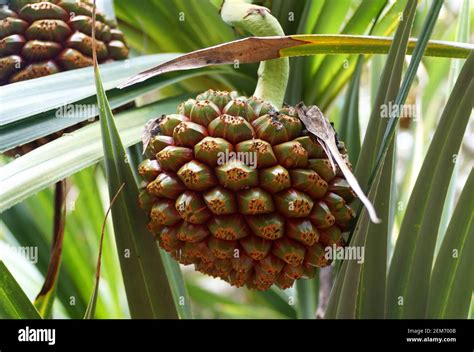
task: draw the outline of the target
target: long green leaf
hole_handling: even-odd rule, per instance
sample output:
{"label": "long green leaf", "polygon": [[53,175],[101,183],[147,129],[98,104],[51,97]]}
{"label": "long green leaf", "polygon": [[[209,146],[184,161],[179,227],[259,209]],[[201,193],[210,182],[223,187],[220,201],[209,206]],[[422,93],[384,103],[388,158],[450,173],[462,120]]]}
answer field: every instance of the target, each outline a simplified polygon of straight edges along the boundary
{"label": "long green leaf", "polygon": [[[441,7],[443,3],[442,0],[435,0],[433,3],[428,14],[418,41],[413,52],[412,59],[409,66],[404,80],[400,89],[400,91],[395,100],[395,105],[400,106],[404,103],[409,93],[409,90],[415,78],[418,67],[422,57],[427,47],[429,38],[432,32],[439,14]],[[398,116],[395,116],[389,120],[387,127],[384,133],[382,146],[377,157],[376,166],[372,176],[376,171],[389,145],[395,134],[397,124],[398,120]]]}
{"label": "long green leaf", "polygon": [[[441,241],[448,225],[448,221],[451,217],[453,209],[456,192],[456,184],[459,168],[455,168],[450,184],[447,197],[443,211],[442,221],[439,229],[438,244]],[[464,0],[461,9],[456,31],[456,41],[463,42],[469,42],[470,10],[469,12],[470,5],[470,0]],[[452,60],[449,74],[448,89],[450,92],[454,84],[455,80],[459,73],[462,66],[462,60],[455,59]]]}
{"label": "long green leaf", "polygon": [[[388,52],[392,43],[392,38],[384,37],[352,35],[294,35],[290,36],[253,37],[222,44],[188,53],[135,75],[117,87],[124,88],[142,82],[152,77],[166,73],[215,65],[235,64],[236,57],[240,64],[256,62],[288,57],[321,54],[384,54]],[[467,57],[474,47],[472,44],[430,41],[424,53],[427,56],[456,57],[463,58]],[[409,39],[407,54],[412,54],[417,43],[417,39]]]}
{"label": "long green leaf", "polygon": [[59,273],[62,260],[62,251],[64,240],[65,227],[66,209],[66,195],[67,197],[66,181],[63,180],[55,184],[54,203],[53,233],[51,246],[50,261],[43,285],[34,302],[35,306],[43,318],[51,318],[52,316],[53,305],[56,297],[56,291]]}
{"label": "long green leaf", "polygon": [[0,259],[0,318],[5,319],[41,319],[40,315],[9,271],[5,264]]}
{"label": "long green leaf", "polygon": [[474,223],[474,172],[471,170],[449,225],[434,266],[428,295],[427,318],[434,318],[463,319],[468,317],[472,293],[474,289],[474,276],[471,271],[474,265]]}
{"label": "long green leaf", "polygon": [[301,279],[296,282],[297,306],[297,315],[299,319],[314,319],[316,313],[318,297],[318,289],[319,287],[317,281],[319,279]]}
{"label": "long green leaf", "polygon": [[445,197],[454,165],[452,157],[459,149],[472,108],[472,96],[474,92],[474,52],[466,61],[446,105],[410,198],[401,228],[390,267],[387,290],[387,312],[389,317],[424,317],[425,313],[429,282],[436,239]]}
{"label": "long green leaf", "polygon": [[[141,47],[154,46],[158,47],[161,52],[178,51],[186,52],[228,41],[234,39],[233,30],[221,20],[218,11],[209,1],[181,0],[174,0],[162,1],[158,0],[144,1],[115,0],[114,4],[118,19],[126,23],[138,32],[147,35],[147,42]],[[169,33],[180,33],[179,40],[176,40],[176,36],[170,36]],[[213,30],[203,30],[204,27]]]}
{"label": "long green leaf", "polygon": [[[385,159],[382,161],[383,165],[381,177],[381,182],[375,187],[381,191],[377,191],[376,201],[384,213],[386,222],[383,234],[384,241],[380,241],[380,233],[376,225],[368,225],[368,239],[372,238],[372,242],[378,244],[378,246],[372,246],[370,242],[366,244],[368,253],[370,249],[371,255],[367,264],[369,275],[364,273],[362,289],[362,293],[360,296],[360,304],[359,315],[362,317],[378,317],[380,318],[384,316],[384,307],[386,304],[384,295],[374,295],[373,291],[385,292],[385,270],[382,273],[376,269],[381,267],[385,269],[387,259],[386,253],[388,236],[391,232],[390,203],[392,169],[386,167],[387,160],[393,160],[393,137],[389,136],[392,128],[394,134],[394,122],[397,119],[390,119],[385,125],[385,131],[379,147],[378,158],[375,162],[373,174],[377,173],[380,163],[380,157],[384,151],[388,149]],[[436,1],[432,4],[418,42],[413,54],[407,73],[400,89],[398,92],[394,91],[388,94],[384,104],[394,100],[396,104],[403,104],[408,94],[408,91],[412,83],[424,50],[435,23],[442,4],[442,1]],[[370,194],[375,186],[369,184]],[[378,302],[374,310],[374,299]],[[375,257],[373,261],[369,261],[371,257]],[[378,253],[384,253],[383,257]],[[374,274],[370,276],[370,271]]]}
{"label": "long green leaf", "polygon": [[[316,97],[315,103],[324,111],[337,96],[346,83],[351,77],[356,67],[356,64],[358,57],[357,55],[349,55],[343,65],[338,72],[334,74],[329,84],[320,96]],[[387,11],[380,14],[381,18],[374,24],[370,34],[381,36],[389,36],[395,29],[399,22],[399,17],[406,5],[406,0],[397,0],[388,9]],[[312,90],[311,85],[308,85],[307,89]]]}
{"label": "long green leaf", "polygon": [[173,291],[173,296],[175,299],[175,304],[179,312],[179,316],[183,319],[191,319],[193,318],[191,301],[189,295],[184,279],[182,275],[181,270],[179,263],[175,260],[166,252],[160,249],[161,255],[168,279],[170,280],[170,284]]}
{"label": "long green leaf", "polygon": [[[175,260],[165,251],[159,248],[159,249],[168,280],[169,280],[172,291],[175,304],[179,313],[180,318],[187,319],[191,319],[193,318],[190,299],[188,293],[181,271],[179,263]],[[128,162],[134,172],[134,174],[137,184],[139,184],[141,179],[137,172],[139,163],[143,160],[143,154],[142,152],[143,148],[142,143],[140,143],[128,148]]]}
{"label": "long green leaf", "polygon": [[[348,63],[349,55],[339,55],[335,56],[331,55],[324,58],[317,70],[311,78],[312,82],[318,82],[318,84],[313,86],[308,92],[304,100],[309,104],[317,101],[316,98],[320,99],[321,95],[327,90],[329,85],[333,82],[335,74],[339,71],[348,69]],[[386,0],[374,0],[370,1],[362,1],[340,33],[343,34],[364,34],[373,22],[372,28],[377,23],[377,19],[387,2]]]}
{"label": "long green leaf", "polygon": [[119,193],[111,209],[118,253],[128,302],[132,318],[175,318],[179,317],[174,301],[172,291],[166,275],[161,256],[152,236],[146,230],[147,219],[145,214],[138,206],[138,189],[131,169],[126,159],[126,154],[105,93],[100,76],[98,65],[95,65],[95,75],[102,139],[110,199],[112,200],[122,186],[125,185],[123,191]]}
{"label": "long green leaf", "polygon": [[[365,319],[370,318],[382,319],[385,314],[386,277],[387,271],[387,247],[392,228],[391,213],[391,208],[393,203],[392,194],[392,185],[394,182],[394,175],[395,143],[393,142],[390,147],[383,165],[378,183],[378,187],[368,194],[376,193],[374,199],[374,205],[383,220],[383,224],[372,224],[366,214],[362,215],[358,232],[365,235],[364,251],[365,255],[361,270],[360,284],[358,288],[357,317]],[[355,238],[354,245],[358,245]]]}
{"label": "long green leaf", "polygon": [[[306,77],[304,73],[306,72],[305,67],[309,67],[309,63],[314,58],[310,57],[304,57],[300,58],[290,58],[290,75],[286,92],[285,101],[286,102],[293,105],[303,100],[304,84]],[[303,33],[310,33],[314,27],[320,12],[324,4],[324,1],[306,1],[304,9],[300,19],[296,33],[302,34]],[[292,33],[287,31],[285,27],[283,26],[285,33]],[[282,1],[282,4],[287,2]],[[278,18],[281,24],[281,20]]]}
{"label": "long green leaf", "polygon": [[[383,317],[385,286],[386,245],[388,233],[388,218],[390,202],[388,202],[390,187],[393,163],[393,158],[389,157],[383,169],[383,173],[378,175],[377,183],[382,189],[375,187],[369,192],[369,196],[375,199],[378,211],[382,217],[383,224],[371,224],[364,210],[359,218],[350,246],[364,248],[369,247],[372,252],[368,254],[367,261],[361,264],[354,261],[345,261],[337,278],[341,283],[335,285],[339,290],[333,290],[328,311],[328,317],[346,318],[367,317]],[[363,187],[375,159],[376,153],[382,142],[381,136],[388,121],[380,118],[380,106],[395,98],[399,88],[401,80],[403,63],[416,8],[416,1],[409,1],[403,14],[404,21],[400,22],[382,75],[380,88],[377,95],[356,169],[356,174]],[[361,307],[367,307],[367,299],[374,299],[370,311]],[[373,291],[378,294],[372,295]]]}
{"label": "long green leaf", "polygon": [[352,80],[347,91],[338,129],[338,137],[344,142],[347,147],[350,161],[355,164],[359,156],[361,145],[359,119],[359,95],[360,79],[364,60],[362,56],[358,59],[357,67]]}
{"label": "long green leaf", "polygon": [[308,16],[309,5],[311,5],[314,1],[288,0],[273,0],[271,6],[271,11],[272,15],[276,18],[282,27],[285,33],[289,34],[304,33],[299,30],[301,28],[301,24],[304,18]]}
{"label": "long green leaf", "polygon": [[[23,156],[12,161],[1,169],[0,181],[2,186],[0,190],[0,212],[5,210],[29,196],[50,185],[76,172],[101,160],[103,156],[103,152],[100,139],[100,127],[98,121],[70,134],[57,139]],[[125,145],[129,146],[139,142],[144,124],[159,113],[168,114],[174,112],[181,98],[172,98],[145,107],[118,114],[115,120]]]}
{"label": "long green leaf", "polygon": [[[311,32],[317,34],[324,34],[339,33],[340,28],[351,5],[352,1],[348,0],[343,0],[339,1],[324,1],[317,20],[314,27]],[[321,64],[323,60],[324,56],[317,56],[310,59],[306,71],[311,74],[306,78],[313,78],[314,74]],[[307,81],[305,85],[307,85]]]}
{"label": "long green leaf", "polygon": [[[91,95],[90,97],[74,102],[74,104],[64,105],[66,118],[58,118],[57,113],[62,111],[55,108],[35,115],[33,110],[25,109],[25,114],[34,113],[26,119],[20,116],[20,120],[8,124],[0,128],[0,151],[4,151],[14,147],[48,135],[98,115],[95,97]],[[109,102],[114,109],[134,100],[142,95],[155,89],[162,88],[184,81],[188,79],[201,77],[205,75],[224,73],[239,76],[242,82],[249,81],[248,77],[243,75],[237,71],[229,68],[225,70],[215,68],[191,72],[180,72],[167,76],[159,77],[135,86],[122,90],[116,89],[112,89],[108,92]],[[76,108],[78,112],[73,112],[72,116],[68,116],[68,108]],[[77,89],[72,85],[67,88],[72,93]],[[42,89],[47,87],[39,86],[35,86],[35,89]],[[61,96],[65,92],[60,92]],[[27,93],[30,91],[26,89]]]}
{"label": "long green leaf", "polygon": [[[95,91],[92,66],[72,71],[68,71],[32,80],[24,81],[0,87],[0,101],[9,101],[9,104],[2,104],[0,111],[0,126],[27,118],[39,113],[51,110],[64,105],[75,102],[94,95]],[[112,89],[125,78],[150,67],[159,62],[165,62],[178,56],[177,54],[159,54],[134,58],[127,60],[101,65],[104,77],[104,86],[106,90]]]}

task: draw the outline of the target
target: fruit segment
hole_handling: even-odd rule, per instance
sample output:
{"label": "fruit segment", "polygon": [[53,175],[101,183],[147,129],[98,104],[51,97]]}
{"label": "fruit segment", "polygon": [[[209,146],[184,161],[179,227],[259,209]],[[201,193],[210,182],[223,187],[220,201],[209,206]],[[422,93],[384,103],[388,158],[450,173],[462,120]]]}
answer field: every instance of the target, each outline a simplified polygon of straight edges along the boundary
{"label": "fruit segment", "polygon": [[[62,71],[92,65],[92,2],[82,0],[80,1],[10,1],[8,7],[3,10],[0,19],[0,81],[0,85],[21,81],[53,74]],[[115,23],[106,19],[102,13],[98,12],[96,18],[96,40],[97,58],[100,63],[110,60],[122,60],[127,58],[129,49],[125,43],[123,33],[117,28]],[[8,69],[4,69],[5,63],[9,63]]]}
{"label": "fruit segment", "polygon": [[320,143],[305,133],[294,109],[286,106],[280,113],[262,99],[238,97],[235,93],[209,90],[193,99],[189,99],[179,105],[176,114],[165,115],[155,120],[153,130],[161,132],[151,138],[145,148],[146,159],[139,165],[138,170],[145,184],[138,200],[150,217],[149,230],[156,236],[160,245],[183,265],[194,265],[195,269],[211,276],[219,278],[237,287],[245,286],[255,290],[267,290],[273,285],[283,288],[291,287],[299,278],[314,278],[317,268],[331,264],[325,257],[325,247],[344,246],[344,231],[350,228],[355,213],[349,205],[355,196],[344,177],[334,172]]}

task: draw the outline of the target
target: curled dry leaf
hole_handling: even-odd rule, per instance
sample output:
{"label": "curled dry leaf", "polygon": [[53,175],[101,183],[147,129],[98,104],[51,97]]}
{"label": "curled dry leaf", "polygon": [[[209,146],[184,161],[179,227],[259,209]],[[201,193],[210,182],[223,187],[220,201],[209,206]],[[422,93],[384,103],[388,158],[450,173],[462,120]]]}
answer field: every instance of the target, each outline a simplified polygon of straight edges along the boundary
{"label": "curled dry leaf", "polygon": [[366,196],[362,190],[356,178],[346,164],[339,151],[336,145],[336,139],[335,132],[329,121],[317,106],[306,107],[303,103],[299,103],[296,107],[297,114],[310,134],[311,133],[321,143],[332,164],[333,169],[335,170],[335,166],[333,160],[336,162],[354,191],[367,209],[372,222],[376,223],[380,223],[381,221],[378,217],[374,208],[371,202]]}
{"label": "curled dry leaf", "polygon": [[250,37],[244,39],[238,40],[228,43],[221,44],[207,48],[194,51],[183,55],[140,73],[132,77],[117,87],[122,88],[147,80],[152,77],[165,73],[181,70],[187,70],[212,65],[231,64],[237,61],[242,64],[268,60],[280,57],[279,50],[303,43],[290,37]]}
{"label": "curled dry leaf", "polygon": [[[251,63],[286,57],[320,54],[380,54],[387,53],[392,43],[392,38],[386,37],[351,35],[335,35],[313,34],[311,35],[275,36],[263,37],[251,37],[217,45],[188,53],[137,74],[118,86],[118,88],[124,88],[164,73],[199,68],[212,65],[234,64],[237,60],[240,64]],[[432,56],[466,58],[474,46],[469,44],[433,40],[429,42],[425,52],[425,56]],[[411,54],[417,42],[417,39],[409,39],[407,54]]]}
{"label": "curled dry leaf", "polygon": [[160,118],[156,118],[156,119],[149,120],[145,125],[143,131],[141,139],[142,139],[143,148],[143,152],[145,151],[147,147],[150,142],[150,140],[160,132],[159,127],[158,120],[159,122]]}

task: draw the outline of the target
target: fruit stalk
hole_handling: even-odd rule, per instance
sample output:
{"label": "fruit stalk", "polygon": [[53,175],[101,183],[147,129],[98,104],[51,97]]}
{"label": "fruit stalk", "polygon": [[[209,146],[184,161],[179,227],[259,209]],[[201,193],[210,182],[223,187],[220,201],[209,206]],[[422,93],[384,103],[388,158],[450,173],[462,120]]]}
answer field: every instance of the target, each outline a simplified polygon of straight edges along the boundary
{"label": "fruit stalk", "polygon": [[[221,9],[221,17],[227,23],[238,28],[249,32],[255,36],[284,36],[285,34],[280,24],[267,8],[247,3],[243,0],[225,0]],[[255,96],[269,102],[278,109],[282,107],[289,76],[289,58],[282,58],[261,62],[258,71],[258,80],[254,95]]]}

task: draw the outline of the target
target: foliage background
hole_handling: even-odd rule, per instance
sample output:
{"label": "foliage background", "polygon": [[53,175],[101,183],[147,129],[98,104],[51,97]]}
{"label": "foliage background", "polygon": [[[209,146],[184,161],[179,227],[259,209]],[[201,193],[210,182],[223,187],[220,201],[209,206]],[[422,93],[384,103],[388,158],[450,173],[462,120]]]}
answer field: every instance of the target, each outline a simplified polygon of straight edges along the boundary
{"label": "foliage background", "polygon": [[[85,169],[68,178],[67,215],[63,258],[53,313],[54,317],[79,318],[83,316],[93,287],[101,226],[109,201],[104,165],[100,162]],[[220,19],[218,12],[219,1],[166,0],[142,1],[115,0],[115,13],[132,49],[132,56],[160,53],[183,53],[243,37],[248,34],[231,28]],[[408,200],[443,108],[450,93],[460,65],[457,60],[424,57],[406,102],[416,107],[417,119],[405,121],[397,136],[395,180],[392,191],[393,226],[388,248],[389,257],[392,252]],[[51,242],[53,207],[53,188],[49,187],[2,213],[0,228],[0,250],[2,259],[32,301],[41,289],[49,259],[49,246]],[[309,317],[316,309],[319,297],[303,297],[293,288],[284,292],[274,289],[264,293],[232,288],[225,283],[202,275],[187,267],[182,267],[183,273],[192,304],[193,315],[197,318],[282,318]],[[357,55],[327,56],[319,55],[314,57],[292,58],[290,81],[286,99],[290,104],[304,99],[306,104],[317,104],[326,112],[337,128],[341,127],[348,95],[348,82],[356,67]],[[279,20],[286,34],[305,33],[329,33],[368,34],[378,10],[366,11],[363,1],[274,1],[262,1]],[[183,79],[140,97],[136,102],[140,106],[176,96],[192,96],[209,88],[220,89],[236,89],[247,95],[252,93],[255,83],[257,63],[236,68],[224,67],[207,75]],[[114,239],[112,223],[108,218],[103,255],[102,273],[96,312],[96,318],[126,318],[129,314]],[[386,55],[377,55],[366,58],[361,69],[357,108],[361,141],[364,137]],[[474,123],[471,119],[459,153],[439,233],[443,234],[474,162]],[[444,3],[430,39],[458,41],[462,2],[451,0]],[[407,1],[388,2],[378,1],[382,12],[371,33],[377,35],[393,35],[397,24],[396,19]],[[9,249],[17,246],[37,246],[39,251],[38,263],[34,265]],[[418,5],[412,37],[418,36],[430,5],[430,1],[421,1]],[[128,149],[130,163],[136,163],[141,150],[139,145]],[[474,33],[474,23],[468,20],[464,33]],[[300,285],[311,285],[315,292],[318,284],[312,281]],[[150,113],[158,116],[161,112],[152,106]],[[468,35],[464,41],[473,43],[473,37]],[[358,147],[354,147],[352,157],[356,159]],[[471,5],[468,12],[473,19],[474,9]],[[436,242],[439,249],[442,237]],[[471,303],[471,319],[474,314]],[[10,161],[2,158],[3,164]]]}

